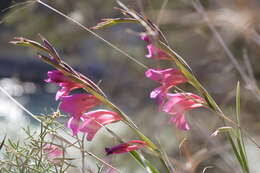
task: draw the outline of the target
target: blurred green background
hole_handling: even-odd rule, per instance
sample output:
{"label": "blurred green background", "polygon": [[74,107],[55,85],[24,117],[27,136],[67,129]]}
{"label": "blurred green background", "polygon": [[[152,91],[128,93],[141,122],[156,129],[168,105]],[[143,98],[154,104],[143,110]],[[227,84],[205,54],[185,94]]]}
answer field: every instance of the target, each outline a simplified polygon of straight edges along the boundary
{"label": "blurred green background", "polygon": [[[44,82],[47,72],[51,67],[38,60],[34,50],[15,46],[8,43],[13,37],[20,36],[39,41],[38,33],[40,33],[52,43],[66,62],[98,84],[113,102],[129,115],[146,134],[155,140],[159,139],[175,165],[178,159],[183,167],[191,166],[184,154],[180,152],[178,146],[184,138],[187,138],[187,150],[194,160],[198,160],[193,171],[201,173],[205,166],[214,166],[206,172],[240,172],[239,165],[230,152],[230,146],[220,137],[210,137],[216,128],[221,126],[221,120],[211,112],[200,109],[186,113],[192,129],[187,132],[181,132],[167,122],[169,115],[158,112],[156,101],[149,98],[150,91],[159,85],[145,77],[143,68],[75,24],[45,7],[33,1],[11,0],[0,0],[1,11],[0,38],[0,85],[35,115],[48,114],[57,109],[58,102],[54,100],[57,87]],[[242,84],[241,94],[242,102],[241,113],[242,125],[255,140],[260,144],[259,101],[250,90],[251,84],[245,83],[212,32],[209,28],[202,15],[195,10],[192,1],[186,0],[179,1],[175,0],[124,0],[125,4],[143,14],[152,20],[161,28],[173,49],[177,51],[188,63],[200,81],[209,91],[230,118],[234,119],[235,107],[235,89],[238,79]],[[239,63],[241,69],[247,74],[252,70],[256,85],[259,85],[260,73],[259,59],[260,51],[260,12],[260,2],[256,0],[203,0],[202,4],[210,21],[222,38]],[[116,1],[110,0],[44,0],[49,4],[88,27],[94,26],[103,18],[118,17],[123,16],[113,7],[118,7]],[[135,24],[122,24],[109,28],[95,31],[105,39],[114,44],[144,64],[150,67],[172,67],[172,63],[151,60],[144,57],[147,52],[145,43],[137,36],[136,32],[143,32],[143,28]],[[37,124],[2,93],[0,93],[0,134],[21,135],[19,129],[29,124]],[[249,162],[253,173],[259,172],[260,150],[246,138]],[[112,162],[125,172],[143,172],[138,165],[129,170],[128,156],[116,156]],[[93,143],[99,143],[98,147],[89,146],[93,151],[103,154],[103,148],[111,137],[105,132],[101,132],[100,137],[94,140]],[[186,84],[181,87],[189,92],[195,92],[191,86]],[[122,130],[120,125],[120,134],[124,135],[126,139],[131,139],[127,131]],[[247,68],[248,59],[252,67]],[[98,140],[105,141],[100,144]]]}

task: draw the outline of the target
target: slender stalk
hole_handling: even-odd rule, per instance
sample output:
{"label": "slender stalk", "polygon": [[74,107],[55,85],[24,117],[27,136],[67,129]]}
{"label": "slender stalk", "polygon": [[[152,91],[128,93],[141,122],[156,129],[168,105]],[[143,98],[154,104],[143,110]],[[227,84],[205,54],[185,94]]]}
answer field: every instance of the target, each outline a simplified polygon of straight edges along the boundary
{"label": "slender stalk", "polygon": [[85,173],[85,167],[86,169],[85,164],[85,156],[84,149],[85,151],[84,147],[85,149],[84,145],[85,135],[84,133],[81,140],[77,135],[77,140],[80,148],[81,156],[81,162],[82,166],[81,171],[83,173]]}
{"label": "slender stalk", "polygon": [[[82,173],[85,173],[85,167],[86,169],[85,162],[85,156],[83,152],[82,153]],[[82,144],[82,151],[86,150],[84,148],[85,134],[83,134],[81,142]]]}

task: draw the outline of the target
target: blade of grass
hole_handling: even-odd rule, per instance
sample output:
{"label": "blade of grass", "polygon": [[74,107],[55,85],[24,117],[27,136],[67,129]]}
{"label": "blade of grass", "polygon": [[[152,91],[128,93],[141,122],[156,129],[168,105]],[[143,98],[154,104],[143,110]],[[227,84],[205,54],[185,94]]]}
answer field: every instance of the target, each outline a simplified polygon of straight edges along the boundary
{"label": "blade of grass", "polygon": [[238,126],[236,131],[237,135],[237,140],[238,150],[240,154],[241,160],[243,165],[241,165],[243,168],[245,172],[249,173],[248,161],[247,159],[245,147],[243,137],[241,132],[240,123],[240,106],[241,108],[240,99],[240,83],[238,80],[237,84],[236,93],[236,118]]}
{"label": "blade of grass", "polygon": [[133,158],[149,173],[159,173],[159,171],[147,160],[143,157],[143,155],[136,151],[131,151],[130,153]]}
{"label": "blade of grass", "polygon": [[234,153],[237,159],[242,167],[243,168],[243,167],[242,164],[243,166],[243,161],[241,159],[240,155],[234,142],[231,136],[232,135],[228,135],[228,140],[229,140],[232,147]]}
{"label": "blade of grass", "polygon": [[5,136],[0,145],[0,151],[4,145],[5,140],[7,135],[5,133]]}

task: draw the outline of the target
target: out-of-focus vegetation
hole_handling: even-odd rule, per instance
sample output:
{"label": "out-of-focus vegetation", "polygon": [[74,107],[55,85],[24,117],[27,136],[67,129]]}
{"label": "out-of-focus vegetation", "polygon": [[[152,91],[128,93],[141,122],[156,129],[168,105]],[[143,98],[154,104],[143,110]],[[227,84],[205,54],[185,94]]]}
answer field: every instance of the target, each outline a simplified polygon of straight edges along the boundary
{"label": "out-of-focus vegetation", "polygon": [[[174,164],[179,164],[187,167],[194,166],[194,172],[201,172],[207,166],[213,166],[205,172],[239,172],[240,168],[237,162],[231,154],[229,145],[220,137],[209,137],[214,130],[221,125],[221,120],[208,111],[198,110],[194,111],[187,117],[190,121],[191,128],[190,132],[182,132],[167,123],[168,115],[158,112],[156,102],[149,99],[149,93],[157,85],[146,79],[142,68],[86,31],[47,8],[35,2],[13,1],[1,1],[0,6],[2,10],[13,4],[17,4],[16,6],[1,12],[0,37],[0,85],[6,89],[32,112],[36,114],[45,113],[57,108],[57,104],[54,100],[55,90],[54,86],[48,86],[43,82],[50,67],[37,60],[34,56],[35,52],[13,46],[7,43],[15,36],[22,36],[36,40],[39,32],[53,43],[63,58],[76,69],[95,81],[116,104],[131,115],[133,120],[141,127],[145,134],[158,139]],[[238,62],[241,69],[259,86],[260,70],[259,66],[260,28],[260,3],[256,0],[229,0],[225,1],[209,0],[201,1],[205,11],[201,11],[192,1],[186,0],[179,1],[135,0],[125,0],[124,3],[140,12],[159,25],[173,48],[185,58],[199,79],[231,118],[235,119],[235,98],[237,81],[241,80],[241,125],[260,144],[260,135],[256,132],[260,131],[259,101],[250,90],[250,82],[246,82],[230,60],[230,51]],[[112,8],[117,6],[116,1],[98,0],[66,0],[49,1],[45,2],[58,9],[88,27],[92,27],[103,18],[120,16],[119,12]],[[165,62],[155,62],[144,58],[145,51],[145,45],[135,33],[143,31],[137,24],[124,24],[97,31],[101,36],[127,52],[141,62],[149,66],[168,67],[173,64]],[[13,122],[18,120],[11,115],[23,113],[12,112],[5,96],[0,92],[0,118],[9,129],[14,129]],[[252,143],[245,138],[247,154],[252,173],[257,173],[260,169],[258,164],[260,152]],[[128,164],[128,156],[118,156],[112,159],[124,172],[137,172],[132,170]],[[97,153],[103,153],[103,144],[97,145],[102,138],[97,138],[89,148]],[[178,145],[187,137],[183,151],[179,151]],[[109,138],[105,132],[99,135],[104,138],[104,143]],[[220,35],[226,46],[221,45],[218,40]],[[1,128],[1,136],[10,131]],[[184,85],[187,89],[191,90],[190,86]],[[15,134],[16,129],[10,132]]]}

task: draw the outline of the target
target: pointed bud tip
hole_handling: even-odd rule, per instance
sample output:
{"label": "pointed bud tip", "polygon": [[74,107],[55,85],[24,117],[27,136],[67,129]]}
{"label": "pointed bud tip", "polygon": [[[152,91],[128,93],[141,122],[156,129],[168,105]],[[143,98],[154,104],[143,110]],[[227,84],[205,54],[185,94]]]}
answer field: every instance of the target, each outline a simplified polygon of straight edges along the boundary
{"label": "pointed bud tip", "polygon": [[106,147],[105,148],[106,155],[108,155],[112,154],[110,148]]}

